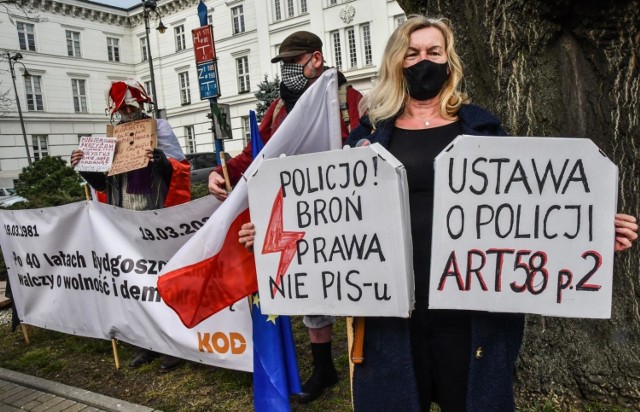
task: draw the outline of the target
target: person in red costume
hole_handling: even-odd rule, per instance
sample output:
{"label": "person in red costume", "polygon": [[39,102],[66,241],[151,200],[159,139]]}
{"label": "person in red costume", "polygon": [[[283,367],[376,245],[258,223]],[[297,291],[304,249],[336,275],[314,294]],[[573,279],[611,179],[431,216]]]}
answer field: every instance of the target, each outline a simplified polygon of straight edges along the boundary
{"label": "person in red costume", "polygon": [[[272,63],[281,62],[282,81],[280,85],[280,97],[272,103],[263,117],[259,129],[262,140],[266,144],[294,107],[299,98],[317,78],[325,72],[321,38],[307,31],[298,31],[288,36],[280,46],[279,54],[272,59]],[[312,375],[302,386],[302,393],[298,399],[303,403],[309,403],[316,399],[329,387],[335,384],[338,379],[331,353],[332,328],[335,318],[331,316],[304,316],[303,321],[308,328],[312,352],[314,369]],[[355,129],[359,123],[358,104],[363,96],[349,84],[343,74],[338,71],[338,89],[343,143],[348,136],[351,129]],[[251,143],[249,143],[239,155],[226,162],[231,184],[236,184],[253,160]],[[222,201],[228,197],[220,166],[209,175],[209,191],[213,196]]]}
{"label": "person in red costume", "polygon": [[[108,177],[105,173],[93,172],[80,172],[81,176],[97,191],[106,193],[106,200],[108,204],[134,210],[152,210],[179,204],[190,201],[190,166],[170,125],[163,119],[156,119],[157,133],[157,147],[146,152],[149,162],[148,167]],[[107,93],[107,109],[112,118],[117,113],[120,118],[119,124],[151,117],[143,111],[142,103],[153,103],[141,84],[134,80],[113,82]],[[128,366],[135,369],[154,359],[158,354],[139,347]],[[181,364],[184,360],[166,355],[160,365],[160,372],[168,372]],[[71,166],[75,167],[83,156],[82,150],[74,149],[71,155]]]}

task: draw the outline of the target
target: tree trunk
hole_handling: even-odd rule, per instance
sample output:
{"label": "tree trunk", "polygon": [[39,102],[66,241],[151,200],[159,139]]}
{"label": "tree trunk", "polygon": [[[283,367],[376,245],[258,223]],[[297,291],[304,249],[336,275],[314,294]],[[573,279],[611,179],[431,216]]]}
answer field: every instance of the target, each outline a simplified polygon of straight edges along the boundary
{"label": "tree trunk", "polygon": [[[619,167],[619,193],[618,210],[640,217],[640,1],[546,0],[453,0],[449,1],[397,0],[405,12],[447,17],[452,21],[465,72],[465,87],[474,102],[498,115],[512,135],[588,137]],[[611,320],[584,320],[529,316],[516,379],[517,403],[521,406],[542,405],[546,400],[563,409],[599,404],[622,406],[640,411],[640,286],[638,281],[640,262],[636,244],[631,251],[616,256],[612,316]]]}

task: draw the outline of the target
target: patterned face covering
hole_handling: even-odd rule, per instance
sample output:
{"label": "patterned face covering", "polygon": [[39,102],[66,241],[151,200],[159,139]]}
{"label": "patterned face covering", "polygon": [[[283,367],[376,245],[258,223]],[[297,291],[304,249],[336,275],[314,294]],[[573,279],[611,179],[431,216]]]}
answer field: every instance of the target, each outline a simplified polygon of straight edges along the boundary
{"label": "patterned face covering", "polygon": [[282,62],[281,65],[282,80],[286,87],[291,91],[295,93],[301,92],[307,85],[309,80],[304,74],[304,68],[309,62],[313,56],[311,56],[304,64],[292,63],[286,63]]}
{"label": "patterned face covering", "polygon": [[128,122],[138,120],[144,118],[144,113],[139,107],[138,110],[136,110],[131,113],[126,113],[123,111],[117,111],[120,116],[120,121],[124,123],[124,122]]}

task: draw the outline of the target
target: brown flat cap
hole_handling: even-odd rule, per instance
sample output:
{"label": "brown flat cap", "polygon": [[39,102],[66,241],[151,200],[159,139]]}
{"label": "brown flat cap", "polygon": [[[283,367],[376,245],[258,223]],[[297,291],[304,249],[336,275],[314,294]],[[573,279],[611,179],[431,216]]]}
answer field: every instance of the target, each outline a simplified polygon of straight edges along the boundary
{"label": "brown flat cap", "polygon": [[275,64],[285,58],[294,57],[306,53],[318,51],[322,52],[322,42],[319,37],[312,33],[305,31],[299,31],[290,35],[284,40],[279,49],[279,54],[270,61]]}

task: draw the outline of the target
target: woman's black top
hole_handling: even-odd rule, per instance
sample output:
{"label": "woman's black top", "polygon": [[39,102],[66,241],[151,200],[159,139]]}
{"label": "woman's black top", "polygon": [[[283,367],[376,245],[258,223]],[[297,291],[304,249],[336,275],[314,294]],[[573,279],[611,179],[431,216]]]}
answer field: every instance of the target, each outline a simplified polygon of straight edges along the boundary
{"label": "woman's black top", "polygon": [[[450,124],[434,128],[415,130],[395,129],[388,149],[405,167],[407,174],[409,193],[411,225],[413,247],[416,306],[413,316],[427,316],[430,268],[431,241],[434,195],[434,158],[453,141],[462,131],[461,124],[457,121]],[[448,325],[467,318],[465,311],[438,311],[436,318],[431,310],[430,317],[430,323],[435,322],[446,329]]]}

